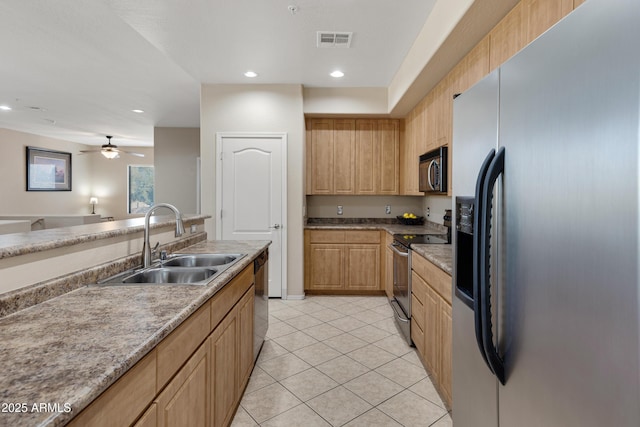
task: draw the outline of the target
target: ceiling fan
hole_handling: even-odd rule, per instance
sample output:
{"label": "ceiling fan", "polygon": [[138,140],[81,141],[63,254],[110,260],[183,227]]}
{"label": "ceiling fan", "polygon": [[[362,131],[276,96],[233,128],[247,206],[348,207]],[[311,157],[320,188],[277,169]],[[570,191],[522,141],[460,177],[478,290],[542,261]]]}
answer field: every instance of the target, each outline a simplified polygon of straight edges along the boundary
{"label": "ceiling fan", "polygon": [[144,154],[137,153],[124,150],[120,149],[115,145],[111,144],[111,140],[112,136],[107,135],[108,143],[103,145],[102,145],[101,149],[91,150],[80,150],[81,154],[98,152],[108,159],[113,159],[118,158],[120,153],[124,153],[135,156],[140,157],[144,157]]}

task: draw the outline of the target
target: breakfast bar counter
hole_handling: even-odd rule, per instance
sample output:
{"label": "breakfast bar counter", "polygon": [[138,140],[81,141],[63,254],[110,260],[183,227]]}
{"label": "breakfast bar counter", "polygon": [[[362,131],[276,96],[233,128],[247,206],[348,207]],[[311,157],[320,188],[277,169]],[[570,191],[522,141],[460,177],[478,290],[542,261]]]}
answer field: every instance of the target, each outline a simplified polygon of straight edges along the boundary
{"label": "breakfast bar counter", "polygon": [[269,246],[270,241],[205,241],[181,250],[182,253],[244,253],[248,254],[204,286],[184,285],[169,285],[85,286],[0,319],[0,365],[4,368],[0,380],[0,425],[23,426],[59,426],[67,423],[150,351],[165,337],[228,283]]}

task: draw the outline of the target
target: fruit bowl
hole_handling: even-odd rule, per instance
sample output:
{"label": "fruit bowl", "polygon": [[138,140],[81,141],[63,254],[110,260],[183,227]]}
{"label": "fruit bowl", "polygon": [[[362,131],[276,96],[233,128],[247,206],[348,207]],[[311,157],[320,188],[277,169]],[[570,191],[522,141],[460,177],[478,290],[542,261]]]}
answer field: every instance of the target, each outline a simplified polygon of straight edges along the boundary
{"label": "fruit bowl", "polygon": [[398,221],[402,224],[405,225],[423,225],[425,220],[425,218],[421,216],[414,218],[406,218],[402,216],[397,216]]}

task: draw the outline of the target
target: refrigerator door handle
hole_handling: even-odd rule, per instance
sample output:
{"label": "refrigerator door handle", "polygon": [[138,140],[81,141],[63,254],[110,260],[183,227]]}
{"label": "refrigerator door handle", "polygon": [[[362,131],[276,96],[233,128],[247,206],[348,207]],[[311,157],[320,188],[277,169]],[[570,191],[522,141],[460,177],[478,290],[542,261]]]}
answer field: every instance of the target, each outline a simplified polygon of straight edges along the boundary
{"label": "refrigerator door handle", "polygon": [[504,361],[499,355],[493,340],[492,324],[491,299],[490,262],[491,234],[491,223],[493,196],[493,188],[499,176],[504,170],[505,147],[501,147],[491,162],[483,185],[480,217],[481,225],[480,229],[482,241],[480,249],[480,299],[481,303],[480,307],[482,326],[481,325],[484,350],[491,369],[502,384],[505,384],[505,374]]}
{"label": "refrigerator door handle", "polygon": [[479,171],[476,183],[475,206],[473,216],[473,268],[472,272],[473,284],[473,302],[475,333],[478,348],[488,368],[493,372],[493,370],[489,362],[484,348],[483,335],[483,326],[481,313],[482,301],[482,296],[480,286],[480,282],[481,278],[480,274],[481,252],[483,240],[482,235],[483,230],[481,226],[482,202],[483,201],[482,192],[489,167],[495,156],[495,150],[492,149],[483,162]]}

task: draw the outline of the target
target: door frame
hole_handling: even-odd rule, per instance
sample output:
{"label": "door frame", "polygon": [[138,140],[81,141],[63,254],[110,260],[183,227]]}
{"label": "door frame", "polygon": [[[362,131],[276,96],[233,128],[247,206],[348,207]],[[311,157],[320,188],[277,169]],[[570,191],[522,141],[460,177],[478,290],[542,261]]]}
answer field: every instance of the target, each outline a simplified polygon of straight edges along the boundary
{"label": "door frame", "polygon": [[222,237],[222,150],[223,140],[243,139],[280,139],[282,148],[281,165],[282,177],[281,200],[282,222],[280,230],[281,234],[281,260],[282,264],[281,275],[281,299],[287,299],[287,291],[288,287],[287,282],[287,217],[288,196],[287,189],[287,175],[288,141],[286,132],[216,132],[216,175],[216,183],[215,187],[216,193],[215,199],[216,203],[215,213],[216,235],[217,239]]}

